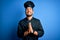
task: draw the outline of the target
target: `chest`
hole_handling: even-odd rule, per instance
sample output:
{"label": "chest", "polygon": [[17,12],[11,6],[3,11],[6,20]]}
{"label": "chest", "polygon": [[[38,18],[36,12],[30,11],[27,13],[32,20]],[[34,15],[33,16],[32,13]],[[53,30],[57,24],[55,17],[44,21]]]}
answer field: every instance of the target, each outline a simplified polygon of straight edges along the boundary
{"label": "chest", "polygon": [[[33,30],[38,30],[38,23],[34,21],[31,22],[31,28],[32,26]],[[22,22],[22,27],[25,32],[28,28],[28,22],[24,22],[23,24]]]}

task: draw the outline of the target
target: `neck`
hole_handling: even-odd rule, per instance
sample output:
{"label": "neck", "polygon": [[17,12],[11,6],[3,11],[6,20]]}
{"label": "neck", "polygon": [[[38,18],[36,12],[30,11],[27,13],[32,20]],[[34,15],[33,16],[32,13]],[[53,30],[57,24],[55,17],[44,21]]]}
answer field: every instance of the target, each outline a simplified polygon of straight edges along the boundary
{"label": "neck", "polygon": [[32,18],[32,16],[26,18],[29,20],[33,19]]}

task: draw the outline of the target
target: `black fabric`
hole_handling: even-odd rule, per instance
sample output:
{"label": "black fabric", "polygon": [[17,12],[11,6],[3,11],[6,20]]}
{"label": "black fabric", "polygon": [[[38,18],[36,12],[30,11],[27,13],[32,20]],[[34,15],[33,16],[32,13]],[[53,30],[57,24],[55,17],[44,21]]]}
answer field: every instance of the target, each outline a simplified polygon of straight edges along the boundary
{"label": "black fabric", "polygon": [[[41,24],[40,20],[37,19],[33,17],[32,20],[28,21],[27,18],[25,18],[19,22],[18,27],[18,32],[17,30],[18,36],[18,37],[23,39],[24,40],[38,40],[39,37],[43,36],[44,32],[44,31]],[[31,22],[33,30],[38,32],[38,36],[37,36],[32,33],[31,33],[28,35],[24,37],[24,35],[23,35],[26,30],[27,32],[28,27],[28,23]]]}
{"label": "black fabric", "polygon": [[29,7],[34,8],[35,5],[34,4],[32,1],[28,1],[24,3],[24,7],[26,8]]}

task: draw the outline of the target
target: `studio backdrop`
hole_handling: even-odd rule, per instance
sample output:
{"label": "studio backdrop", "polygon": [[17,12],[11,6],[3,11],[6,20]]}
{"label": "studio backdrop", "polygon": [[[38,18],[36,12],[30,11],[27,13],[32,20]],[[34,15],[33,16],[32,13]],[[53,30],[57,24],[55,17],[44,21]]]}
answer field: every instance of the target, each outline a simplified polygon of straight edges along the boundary
{"label": "studio backdrop", "polygon": [[[34,10],[34,12],[33,16],[38,19],[40,19],[42,25],[44,30],[44,35],[40,38],[38,39],[41,40],[60,40],[60,1],[58,0],[30,0],[34,2],[35,6],[33,10]],[[0,17],[1,17],[0,21],[1,19],[0,26],[1,24],[0,29],[0,39],[3,40],[19,40],[21,39],[17,37],[17,34],[18,22],[27,16],[25,16],[25,12],[24,3],[29,0],[2,0],[1,3],[1,10],[2,8],[0,15],[1,13]]]}

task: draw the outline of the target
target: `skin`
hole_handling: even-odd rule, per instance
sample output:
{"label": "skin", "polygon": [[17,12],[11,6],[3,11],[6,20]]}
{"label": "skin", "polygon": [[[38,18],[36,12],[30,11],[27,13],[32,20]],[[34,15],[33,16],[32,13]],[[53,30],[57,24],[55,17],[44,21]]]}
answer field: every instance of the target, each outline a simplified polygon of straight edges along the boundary
{"label": "skin", "polygon": [[[28,20],[31,20],[32,18],[32,16],[34,12],[32,8],[31,7],[27,7],[26,10],[26,16]],[[33,30],[31,23],[29,23],[28,26],[29,27],[27,31],[24,32],[24,36],[26,36],[31,33],[34,32],[32,33],[37,36],[38,34],[38,32],[36,31],[33,32]]]}

